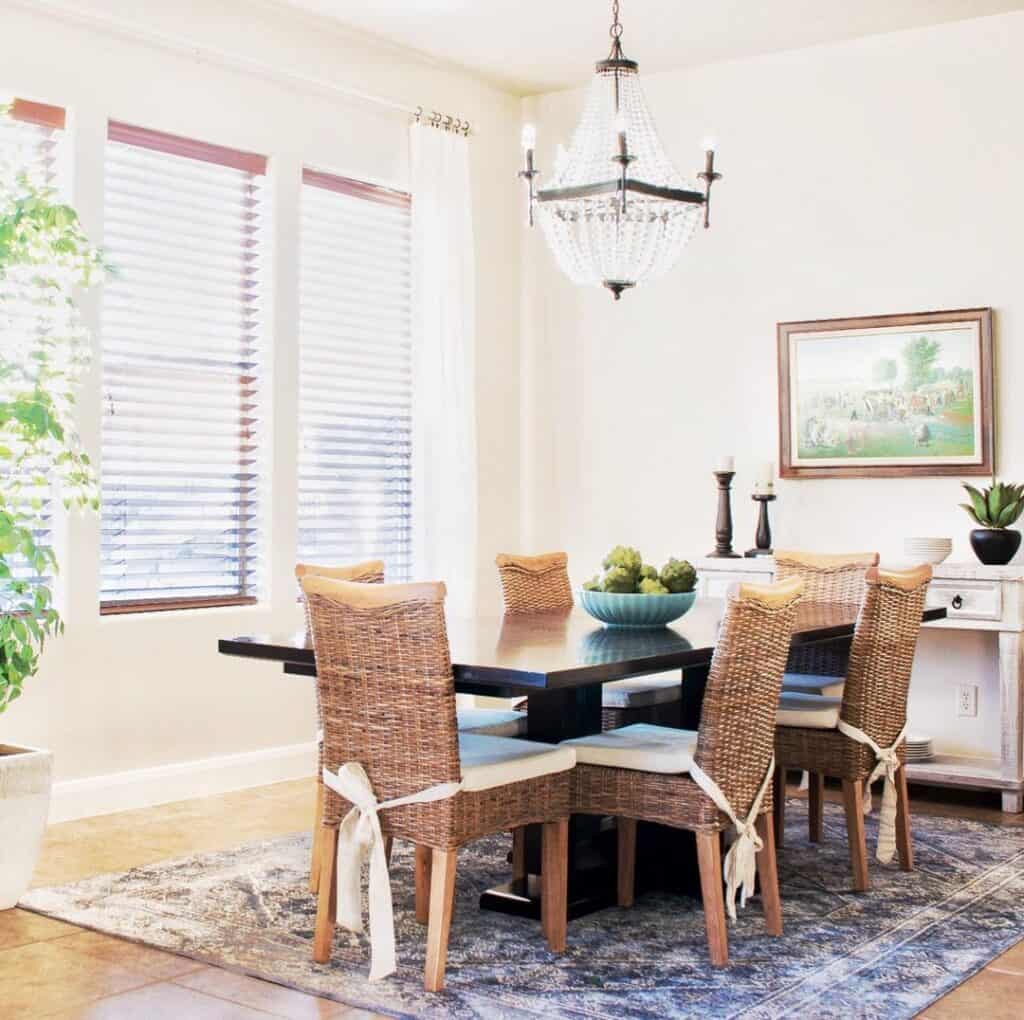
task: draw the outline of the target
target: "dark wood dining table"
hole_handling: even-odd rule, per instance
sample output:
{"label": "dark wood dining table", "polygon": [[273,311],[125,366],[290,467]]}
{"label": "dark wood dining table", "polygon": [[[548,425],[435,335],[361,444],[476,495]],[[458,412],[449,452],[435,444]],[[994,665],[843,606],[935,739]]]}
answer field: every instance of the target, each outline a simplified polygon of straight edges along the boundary
{"label": "dark wood dining table", "polygon": [[[703,694],[724,608],[723,599],[698,599],[689,613],[671,626],[654,629],[607,628],[579,609],[532,614],[448,616],[447,624],[456,692],[468,694],[528,698],[527,739],[550,743],[601,731],[601,687],[605,682],[667,671],[680,671],[682,728],[696,730],[699,726]],[[570,840],[569,917],[577,917],[615,902],[614,840],[598,818],[573,818]],[[222,654],[283,663],[285,674],[316,676],[315,659],[310,635],[301,630],[220,639],[219,650]],[[650,885],[672,884],[669,877],[696,872],[681,866],[680,856],[690,856],[687,834],[646,825],[639,844],[638,874]],[[858,613],[856,605],[805,603],[799,607],[792,645],[850,642]],[[483,892],[481,907],[539,919],[539,832],[529,832],[527,839],[527,878]],[[924,621],[942,618],[945,609],[925,610]]]}

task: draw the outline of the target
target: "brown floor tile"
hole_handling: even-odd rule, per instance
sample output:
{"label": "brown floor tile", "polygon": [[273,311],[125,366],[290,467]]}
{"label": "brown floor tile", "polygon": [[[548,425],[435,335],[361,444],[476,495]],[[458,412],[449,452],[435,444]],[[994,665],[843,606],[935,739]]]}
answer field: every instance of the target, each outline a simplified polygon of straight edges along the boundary
{"label": "brown floor tile", "polygon": [[0,912],[0,950],[10,949],[15,947],[62,937],[80,931],[75,926],[16,908]]}
{"label": "brown floor tile", "polygon": [[208,996],[174,984],[158,983],[48,1015],[49,1020],[147,1020],[266,1020],[273,1015],[232,1002]]}
{"label": "brown floor tile", "polygon": [[211,966],[176,979],[175,983],[204,993],[259,1009],[294,1020],[314,1020],[318,1018],[332,1018],[351,1017],[350,1007],[329,1000],[309,995],[248,976],[237,974]]}
{"label": "brown floor tile", "polygon": [[1019,1020],[1024,1013],[1024,976],[985,969],[946,996],[926,1008],[922,1016],[926,1020],[969,1020],[974,1017],[986,1020]]}
{"label": "brown floor tile", "polygon": [[149,979],[135,968],[100,960],[62,948],[58,939],[13,948],[0,952],[0,989],[2,993],[2,1014],[5,1020],[20,1020],[77,1007],[95,999],[120,993],[147,983]]}
{"label": "brown floor tile", "polygon": [[85,931],[78,934],[73,934],[59,940],[59,947],[91,958],[135,969],[143,973],[149,981],[166,981],[200,969],[203,965],[191,959],[138,944],[98,932]]}
{"label": "brown floor tile", "polygon": [[[1024,941],[1022,941],[989,964],[990,969],[1024,975]],[[1024,1013],[1024,1003],[1022,1003],[1022,1013]]]}

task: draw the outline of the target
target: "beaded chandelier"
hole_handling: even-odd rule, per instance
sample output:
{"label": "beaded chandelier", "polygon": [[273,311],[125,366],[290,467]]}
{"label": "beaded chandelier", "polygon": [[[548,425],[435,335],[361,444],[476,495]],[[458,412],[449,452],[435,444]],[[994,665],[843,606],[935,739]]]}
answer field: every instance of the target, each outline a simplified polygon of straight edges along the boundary
{"label": "beaded chandelier", "polygon": [[596,64],[596,72],[568,152],[559,154],[550,188],[537,190],[534,183],[540,172],[534,166],[535,129],[527,124],[522,131],[526,165],[519,175],[527,184],[530,226],[538,219],[561,269],[577,284],[603,284],[618,300],[624,290],[665,273],[675,262],[701,218],[708,228],[711,184],[722,176],[714,171],[714,145],[705,143],[705,169],[696,176],[703,182],[703,191],[680,175],[664,153],[640,86],[637,63],[624,57],[621,44],[622,26],[619,20],[619,0],[613,0],[610,56]]}

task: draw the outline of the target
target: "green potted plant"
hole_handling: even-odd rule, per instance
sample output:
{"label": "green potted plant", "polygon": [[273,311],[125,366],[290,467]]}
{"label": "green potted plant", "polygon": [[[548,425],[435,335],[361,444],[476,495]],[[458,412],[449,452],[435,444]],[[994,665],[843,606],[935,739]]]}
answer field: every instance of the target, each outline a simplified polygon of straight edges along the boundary
{"label": "green potted plant", "polygon": [[970,542],[980,562],[991,565],[1006,565],[1016,553],[1021,543],[1020,531],[1009,528],[1024,514],[1024,485],[998,482],[993,478],[992,485],[981,490],[967,483],[962,483],[970,498],[970,503],[961,505],[979,527],[970,532]]}
{"label": "green potted plant", "polygon": [[[33,182],[25,172],[0,164],[0,715],[21,696],[24,683],[37,672],[45,641],[61,632],[63,625],[53,599],[52,580],[59,564],[42,526],[49,493],[57,493],[67,508],[99,508],[94,474],[75,430],[72,417],[77,383],[90,358],[91,346],[73,295],[74,288],[91,286],[102,277],[103,259],[85,236],[74,210],[59,201],[54,191]],[[0,911],[13,906],[25,891],[35,866],[49,808],[52,762],[51,752],[0,742],[0,814],[4,867],[0,871]]]}

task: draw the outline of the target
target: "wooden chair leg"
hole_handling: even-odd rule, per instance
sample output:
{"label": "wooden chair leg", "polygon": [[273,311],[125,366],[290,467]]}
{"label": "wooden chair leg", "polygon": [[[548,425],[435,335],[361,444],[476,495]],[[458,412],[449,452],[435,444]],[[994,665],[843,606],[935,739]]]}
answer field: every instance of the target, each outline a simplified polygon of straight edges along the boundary
{"label": "wooden chair leg", "polygon": [[773,816],[774,834],[776,846],[780,848],[784,845],[786,773],[784,766],[777,764],[773,777]]}
{"label": "wooden chair leg", "polygon": [[907,786],[906,767],[901,767],[896,774],[897,798],[896,833],[896,840],[901,870],[909,872],[914,870],[914,859],[910,823],[910,806]]}
{"label": "wooden chair leg", "polygon": [[513,830],[512,867],[512,880],[522,879],[526,877],[526,849],[525,844],[526,830],[524,826]]}
{"label": "wooden chair leg", "polygon": [[390,869],[394,841],[393,837],[387,836],[389,837],[384,837],[384,851],[387,864]]}
{"label": "wooden chair leg", "polygon": [[715,966],[722,966],[728,963],[728,946],[720,845],[720,836],[718,832],[696,832],[696,839],[707,939],[711,963]]}
{"label": "wooden chair leg", "polygon": [[783,932],[782,913],[778,879],[773,820],[766,814],[761,814],[756,821],[756,829],[764,844],[763,848],[757,855],[757,869],[767,931],[770,935],[781,936]]}
{"label": "wooden chair leg", "polygon": [[424,985],[428,992],[443,991],[444,985],[449,935],[453,908],[457,850],[433,850],[431,864],[430,899]]}
{"label": "wooden chair leg", "polygon": [[870,886],[865,829],[864,825],[863,804],[864,783],[860,780],[849,780],[843,779],[842,785],[851,863],[855,891],[867,891]]}
{"label": "wooden chair leg", "polygon": [[314,939],[313,958],[316,963],[326,963],[330,959],[336,918],[337,892],[337,858],[338,828],[321,826],[320,857],[321,865]]}
{"label": "wooden chair leg", "polygon": [[635,900],[635,867],[636,857],[637,823],[635,819],[620,817],[616,819],[617,829],[617,902],[620,907],[633,907]]}
{"label": "wooden chair leg", "polygon": [[568,852],[568,819],[544,823],[542,827],[542,861],[541,866],[542,928],[550,950],[556,953],[564,952],[566,945],[567,912]]}
{"label": "wooden chair leg", "polygon": [[320,868],[320,854],[322,839],[323,789],[322,782],[318,781],[316,791],[313,828],[309,888],[311,893],[316,894],[319,888]]}
{"label": "wooden chair leg", "polygon": [[427,925],[429,917],[429,905],[431,881],[431,867],[432,853],[431,848],[417,845],[415,849],[414,875],[415,879],[415,913],[417,922]]}
{"label": "wooden chair leg", "polygon": [[811,772],[809,776],[808,795],[808,816],[809,840],[813,843],[821,843],[823,838],[824,774]]}

